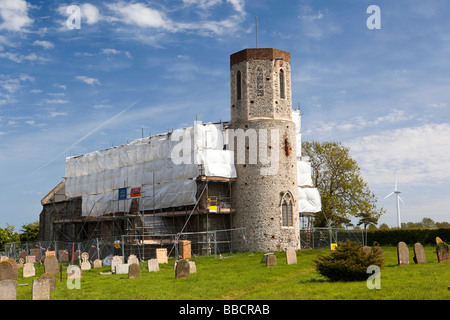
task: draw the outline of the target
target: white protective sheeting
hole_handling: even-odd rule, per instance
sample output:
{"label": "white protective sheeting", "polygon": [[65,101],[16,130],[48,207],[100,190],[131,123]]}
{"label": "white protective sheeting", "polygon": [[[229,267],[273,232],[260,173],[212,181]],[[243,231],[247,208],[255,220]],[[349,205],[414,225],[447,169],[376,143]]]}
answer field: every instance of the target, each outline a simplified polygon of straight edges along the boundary
{"label": "white protective sheeting", "polygon": [[97,216],[117,211],[128,212],[131,202],[127,195],[127,200],[118,200],[118,188],[125,188],[137,187],[141,187],[143,202],[143,209],[147,210],[195,204],[196,200],[197,185],[194,179],[199,175],[217,176],[231,178],[237,177],[233,161],[234,157],[233,152],[228,150],[223,150],[223,124],[199,124],[193,126],[176,130],[171,133],[136,140],[128,144],[94,152],[79,156],[66,158],[66,197],[82,197],[82,216]]}
{"label": "white protective sheeting", "polygon": [[313,213],[322,211],[321,206],[321,201],[319,193],[317,189],[318,188],[303,188],[299,187],[298,190],[298,204],[299,212],[302,213]]}
{"label": "white protective sheeting", "polygon": [[297,168],[298,186],[306,186],[313,187],[312,177],[311,164],[310,162],[302,161],[297,161]]}

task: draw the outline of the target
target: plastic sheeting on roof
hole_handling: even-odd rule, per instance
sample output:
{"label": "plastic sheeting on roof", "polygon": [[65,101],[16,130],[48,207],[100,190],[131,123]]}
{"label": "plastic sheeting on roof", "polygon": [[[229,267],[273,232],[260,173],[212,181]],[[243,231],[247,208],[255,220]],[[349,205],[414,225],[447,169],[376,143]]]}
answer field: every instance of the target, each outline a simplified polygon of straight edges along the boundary
{"label": "plastic sheeting on roof", "polygon": [[321,201],[319,193],[317,189],[318,188],[303,188],[299,187],[298,190],[298,208],[300,213],[313,213],[322,211],[321,206]]}
{"label": "plastic sheeting on roof", "polygon": [[127,200],[118,200],[118,188],[141,187],[143,201],[139,210],[147,210],[195,204],[196,200],[197,185],[194,179],[200,175],[214,176],[232,178],[236,177],[233,152],[229,150],[223,150],[223,124],[196,124],[190,127],[176,130],[167,134],[136,140],[128,144],[75,157],[66,158],[66,196],[71,197],[82,197],[82,216],[97,216],[113,212],[129,212],[131,201],[127,195]]}

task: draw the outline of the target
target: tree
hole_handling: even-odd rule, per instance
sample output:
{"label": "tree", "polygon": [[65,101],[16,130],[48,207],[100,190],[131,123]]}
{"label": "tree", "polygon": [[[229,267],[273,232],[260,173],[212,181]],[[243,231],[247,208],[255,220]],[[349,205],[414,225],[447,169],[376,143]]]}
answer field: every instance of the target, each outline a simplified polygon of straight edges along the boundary
{"label": "tree", "polygon": [[16,226],[7,224],[7,227],[3,229],[1,227],[0,230],[0,248],[4,249],[4,245],[5,243],[14,242],[18,242],[19,240],[19,235],[16,231],[15,233],[15,227]]}
{"label": "tree", "polygon": [[35,221],[35,222],[27,224],[22,225],[22,227],[20,237],[20,241],[36,241],[37,239],[38,234],[39,230],[39,221]]}
{"label": "tree", "polygon": [[380,216],[384,213],[384,209],[377,210],[376,205],[377,199],[361,176],[360,169],[355,160],[351,158],[348,148],[337,142],[308,142],[306,141],[302,143],[302,154],[310,157],[312,168],[314,171],[314,182],[321,196],[322,208],[322,212],[316,213],[315,218],[315,227],[333,226],[338,227],[343,224],[350,225],[350,218],[355,217],[360,219],[358,224],[366,226],[372,224],[376,224]]}

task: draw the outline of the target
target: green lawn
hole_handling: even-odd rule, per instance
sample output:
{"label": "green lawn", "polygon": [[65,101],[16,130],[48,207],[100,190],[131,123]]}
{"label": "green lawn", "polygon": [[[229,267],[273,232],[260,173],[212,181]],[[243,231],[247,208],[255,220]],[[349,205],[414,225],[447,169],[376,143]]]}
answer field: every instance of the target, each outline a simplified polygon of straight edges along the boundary
{"label": "green lawn", "polygon": [[[102,275],[98,273],[110,271],[108,267],[83,272],[80,289],[68,289],[66,283],[66,267],[63,266],[63,282],[58,273],[56,290],[51,293],[51,300],[146,300],[233,300],[336,300],[371,300],[375,299],[388,300],[450,300],[450,262],[438,263],[434,246],[426,246],[425,250],[428,264],[414,265],[412,248],[410,248],[410,266],[397,266],[397,255],[395,247],[383,247],[386,262],[381,274],[381,289],[368,290],[366,281],[356,282],[330,282],[316,272],[312,260],[319,254],[328,254],[330,250],[301,250],[297,252],[298,265],[287,265],[284,252],[276,252],[278,266],[268,268],[260,262],[263,253],[237,253],[226,256],[222,259],[214,259],[214,257],[203,257],[193,258],[197,266],[197,273],[191,274],[189,278],[175,279],[175,273],[173,269],[174,259],[169,260],[168,264],[160,265],[160,271],[149,273],[145,262],[141,270],[140,278],[129,280],[127,275]],[[44,271],[42,265],[36,265],[36,277],[23,278],[20,268],[18,283],[30,285],[17,287],[17,300],[30,300],[32,280],[37,279]]]}

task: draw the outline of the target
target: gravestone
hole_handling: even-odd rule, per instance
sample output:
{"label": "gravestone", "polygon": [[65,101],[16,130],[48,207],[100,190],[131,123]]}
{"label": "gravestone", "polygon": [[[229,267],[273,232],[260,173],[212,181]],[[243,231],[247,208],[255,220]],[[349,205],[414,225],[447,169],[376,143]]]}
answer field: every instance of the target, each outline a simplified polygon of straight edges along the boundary
{"label": "gravestone", "polygon": [[48,280],[48,281],[50,285],[50,290],[53,291],[56,289],[56,280],[57,280],[55,276],[52,275],[54,274],[48,273],[43,273],[39,278],[39,280]]}
{"label": "gravestone", "polygon": [[44,262],[44,272],[46,273],[50,273],[55,274],[59,273],[58,262],[56,256],[46,256]]}
{"label": "gravestone", "polygon": [[24,259],[25,262],[27,255],[27,251],[25,250],[21,250],[23,251],[20,251],[18,258],[20,259]]}
{"label": "gravestone", "polygon": [[11,280],[1,280],[0,283],[0,300],[16,300],[17,292],[17,282],[14,280],[9,279]]}
{"label": "gravestone", "polygon": [[94,263],[93,268],[101,268],[102,266],[102,260],[98,259],[94,260]]}
{"label": "gravestone", "polygon": [[34,263],[32,264],[36,263],[36,257],[34,255],[30,255],[26,257],[26,263]]}
{"label": "gravestone", "polygon": [[399,242],[397,246],[398,260],[398,264],[401,265],[408,265],[409,263],[409,250],[405,242]]}
{"label": "gravestone", "polygon": [[89,261],[88,262],[89,256],[90,255],[86,252],[83,252],[81,256],[82,260],[81,266],[81,270],[89,270],[91,269],[91,265]]}
{"label": "gravestone", "polygon": [[58,250],[59,260],[59,262],[67,262],[69,261],[69,257],[68,252],[67,250]]}
{"label": "gravestone", "polygon": [[166,248],[159,248],[157,249],[156,250],[156,258],[160,264],[168,263],[167,250]]}
{"label": "gravestone", "polygon": [[414,254],[413,260],[416,264],[427,263],[423,246],[419,243],[415,243],[413,248]]}
{"label": "gravestone", "polygon": [[288,248],[286,251],[286,262],[288,265],[293,264],[297,264],[297,259],[296,250],[292,248]]}
{"label": "gravestone", "polygon": [[278,265],[277,264],[277,260],[275,254],[271,254],[273,255],[268,255],[266,261],[266,267],[270,267]]}
{"label": "gravestone", "polygon": [[157,259],[149,259],[148,262],[148,271],[151,272],[155,272],[159,271],[159,264]]}
{"label": "gravestone", "polygon": [[436,249],[436,250],[438,261],[439,263],[447,261],[450,261],[449,248],[447,244],[445,242],[441,241],[437,244]]}
{"label": "gravestone", "polygon": [[179,254],[180,254],[182,259],[190,259],[191,257],[191,241],[186,240],[182,240],[180,241],[179,242]]}
{"label": "gravestone", "polygon": [[189,261],[190,269],[190,273],[196,273],[196,265],[194,261]]}
{"label": "gravestone", "polygon": [[81,279],[82,277],[82,272],[79,266],[73,265],[69,265],[67,268],[67,279]]}
{"label": "gravestone", "polygon": [[40,279],[36,280],[33,280],[32,291],[32,300],[50,300],[50,284],[48,280],[44,279]]}
{"label": "gravestone", "polygon": [[1,262],[0,263],[0,281],[3,280],[12,280],[14,277],[14,272],[13,267],[10,261],[6,260]]}
{"label": "gravestone", "polygon": [[35,268],[33,263],[25,263],[23,269],[23,276],[24,278],[29,277],[35,276]]}
{"label": "gravestone", "polygon": [[12,279],[18,279],[18,267],[16,261],[13,259],[8,259],[7,262],[8,260],[11,264],[13,269],[13,275]]}
{"label": "gravestone", "polygon": [[129,265],[128,276],[130,279],[133,278],[139,278],[140,276],[140,267],[138,263],[133,263]]}
{"label": "gravestone", "polygon": [[24,260],[25,262],[24,258],[20,258],[19,261],[19,263],[17,265],[18,268],[23,268],[24,264]]}
{"label": "gravestone", "polygon": [[261,263],[266,263],[267,259],[268,256],[270,255],[274,255],[274,253],[268,253],[264,254],[260,262]]}
{"label": "gravestone", "polygon": [[34,264],[37,261],[41,261],[41,250],[37,248],[34,248],[29,250],[30,252],[30,256],[34,256],[35,258]]}
{"label": "gravestone", "polygon": [[129,270],[129,265],[127,264],[117,264],[115,267],[115,273],[118,274],[128,274]]}
{"label": "gravestone", "polygon": [[129,256],[128,259],[127,263],[130,265],[135,263],[138,264],[139,264],[139,261],[137,257],[135,257],[137,256],[133,254]]}
{"label": "gravestone", "polygon": [[175,273],[175,278],[185,278],[189,277],[190,273],[190,265],[188,261],[188,260],[183,259],[177,261]]}
{"label": "gravestone", "polygon": [[114,274],[116,270],[116,266],[120,264],[123,264],[123,257],[121,256],[114,256],[111,261],[111,270]]}

